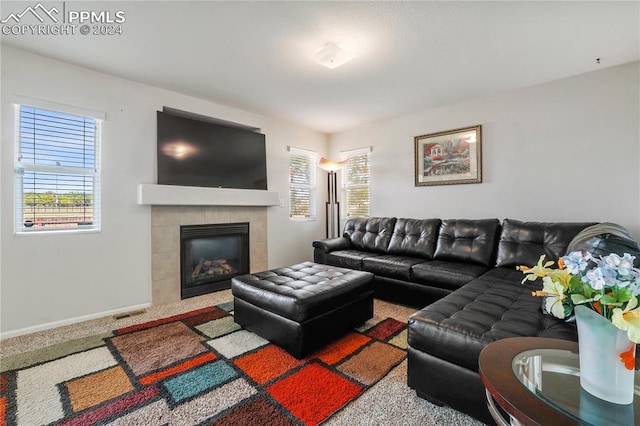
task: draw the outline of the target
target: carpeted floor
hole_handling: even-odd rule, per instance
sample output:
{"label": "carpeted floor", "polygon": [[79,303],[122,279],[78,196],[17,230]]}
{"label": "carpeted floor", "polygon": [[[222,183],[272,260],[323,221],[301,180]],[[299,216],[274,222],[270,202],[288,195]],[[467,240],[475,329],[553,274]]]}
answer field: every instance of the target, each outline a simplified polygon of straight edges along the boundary
{"label": "carpeted floor", "polygon": [[[108,335],[113,330],[120,330],[123,334],[109,339],[114,349],[121,354],[132,373],[153,379],[153,375],[148,373],[173,365],[180,359],[200,359],[198,337],[185,332],[183,323],[161,324],[157,327],[138,331],[136,325],[182,313],[225,303],[232,299],[229,290],[185,300],[174,304],[152,307],[143,314],[121,319],[105,318],[0,341],[0,353],[4,361],[22,358],[14,355],[46,347],[51,360],[59,356],[62,349],[69,350],[68,340],[86,340],[92,336]],[[366,376],[361,376],[355,381],[364,385],[366,390],[357,399],[353,400],[324,423],[330,425],[386,424],[411,425],[474,425],[480,423],[452,409],[435,406],[417,397],[406,385],[406,359],[378,382],[379,377],[368,382]],[[120,369],[103,366],[93,371],[101,371],[100,375],[91,375],[68,386],[69,401],[73,401],[72,410],[81,410],[94,404],[96,396],[85,391],[94,382],[108,380],[119,384],[116,392],[127,393],[129,384]],[[416,310],[376,300],[373,323],[378,323],[389,317],[404,322]],[[141,345],[153,345],[159,336],[176,335],[180,342],[176,346],[179,350],[165,351],[159,346],[154,352],[156,357],[141,356],[134,348]],[[264,371],[253,371],[250,366],[255,365],[255,359],[248,358],[245,366],[258,384],[262,380],[268,382],[273,369],[284,368],[280,365],[272,365]],[[310,402],[300,404],[296,409],[308,416],[308,423],[314,423],[318,409]],[[300,374],[331,379],[331,373],[324,370],[312,370],[318,366],[311,365],[300,370]],[[362,367],[345,363],[340,374],[362,374]],[[283,385],[280,390],[277,383],[270,384],[274,395],[285,395],[288,388]],[[184,387],[177,380],[173,385],[176,399],[180,399]],[[265,410],[270,408],[263,401],[258,400],[251,410]],[[328,387],[349,393],[348,385],[337,383]],[[264,357],[267,351],[265,346],[265,351],[258,351],[254,357]],[[215,335],[215,330],[201,330],[207,335]],[[248,389],[234,389],[232,393],[248,392]],[[218,320],[207,323],[227,326]],[[216,350],[222,354],[225,346],[217,346]],[[379,358],[378,351],[374,356],[372,347],[370,358]],[[225,374],[224,371],[211,371],[210,374]],[[139,398],[154,398],[150,395],[138,395]],[[207,363],[209,369],[216,363]],[[362,351],[363,358],[367,356],[366,351]],[[223,345],[229,342],[218,342]]]}

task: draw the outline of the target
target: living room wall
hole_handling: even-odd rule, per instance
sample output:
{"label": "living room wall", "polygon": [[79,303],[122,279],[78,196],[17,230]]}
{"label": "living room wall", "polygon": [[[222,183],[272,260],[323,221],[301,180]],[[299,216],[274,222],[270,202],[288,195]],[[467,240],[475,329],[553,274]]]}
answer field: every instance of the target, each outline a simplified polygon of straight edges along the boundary
{"label": "living room wall", "polygon": [[[315,150],[325,156],[327,147],[327,136],[283,121],[126,80],[4,46],[2,50],[2,116],[0,233],[2,257],[0,283],[0,332],[6,336],[146,306],[151,302],[151,207],[137,205],[137,186],[141,183],[156,183],[156,111],[167,106],[260,128],[267,137],[267,162],[269,189],[280,193],[283,207],[268,207],[268,264],[272,267],[308,259],[313,255],[310,241],[324,234],[324,222],[320,219],[314,222],[291,222],[288,218],[288,145]],[[27,97],[106,112],[102,136],[102,231],[98,233],[14,236],[13,229],[13,95]],[[324,194],[320,192],[319,206],[324,204]]]}
{"label": "living room wall", "polygon": [[[339,151],[372,145],[371,215],[376,216],[462,218],[511,218],[530,221],[611,221],[624,226],[640,241],[640,133],[639,62],[634,62],[502,94],[377,122],[330,136],[331,158],[338,158]],[[478,184],[414,187],[414,136],[482,124],[482,150],[483,182]]]}

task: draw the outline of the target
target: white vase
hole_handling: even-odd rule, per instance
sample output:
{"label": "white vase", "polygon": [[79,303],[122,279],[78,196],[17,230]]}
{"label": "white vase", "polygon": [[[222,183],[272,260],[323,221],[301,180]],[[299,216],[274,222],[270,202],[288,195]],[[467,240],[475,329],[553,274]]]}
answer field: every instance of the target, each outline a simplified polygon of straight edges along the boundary
{"label": "white vase", "polygon": [[580,383],[582,388],[596,397],[615,404],[629,404],[633,402],[635,369],[627,370],[619,355],[633,347],[633,353],[635,357],[635,344],[628,339],[626,332],[618,329],[608,320],[586,306],[576,306],[575,310],[578,330],[580,370]]}

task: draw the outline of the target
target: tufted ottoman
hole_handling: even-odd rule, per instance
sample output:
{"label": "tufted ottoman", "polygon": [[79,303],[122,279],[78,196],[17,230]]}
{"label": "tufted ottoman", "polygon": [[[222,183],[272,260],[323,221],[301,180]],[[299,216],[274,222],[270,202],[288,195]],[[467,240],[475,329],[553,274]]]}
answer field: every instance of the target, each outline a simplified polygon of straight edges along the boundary
{"label": "tufted ottoman", "polygon": [[373,317],[373,274],[309,262],[305,262],[296,265],[257,273],[238,276],[232,279],[232,293],[234,297],[234,318],[236,323],[281,347],[297,358],[301,358],[345,333],[369,319]]}

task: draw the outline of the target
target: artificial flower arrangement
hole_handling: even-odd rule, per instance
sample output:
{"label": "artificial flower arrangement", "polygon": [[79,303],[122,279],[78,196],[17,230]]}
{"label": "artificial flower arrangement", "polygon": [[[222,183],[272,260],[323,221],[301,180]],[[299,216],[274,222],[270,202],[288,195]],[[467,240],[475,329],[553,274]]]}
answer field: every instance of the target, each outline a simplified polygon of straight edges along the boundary
{"label": "artificial flower arrangement", "polygon": [[577,250],[558,259],[558,268],[551,268],[553,261],[545,261],[545,255],[541,256],[537,265],[532,267],[520,266],[516,267],[526,275],[522,282],[533,281],[542,278],[543,290],[531,293],[535,296],[546,297],[545,303],[546,311],[558,318],[563,319],[571,315],[575,306],[584,305],[606,318],[617,328],[626,332],[630,341],[640,344],[640,308],[638,299],[640,295],[640,270],[633,267],[634,256],[626,253],[622,256],[611,254],[597,258]]}

